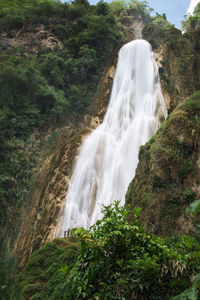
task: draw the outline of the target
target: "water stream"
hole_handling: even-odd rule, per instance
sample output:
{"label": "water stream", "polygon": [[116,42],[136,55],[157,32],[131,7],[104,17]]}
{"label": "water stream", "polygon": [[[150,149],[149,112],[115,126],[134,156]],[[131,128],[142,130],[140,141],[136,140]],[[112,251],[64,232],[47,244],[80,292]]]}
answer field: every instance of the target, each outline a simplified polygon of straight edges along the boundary
{"label": "water stream", "polygon": [[155,133],[160,124],[160,120],[166,118],[167,114],[164,100],[161,91],[158,70],[150,44],[143,40],[136,40],[126,44],[120,49],[116,71],[110,100],[108,108],[102,124],[97,128],[85,139],[79,153],[71,180],[70,181],[64,208],[60,216],[56,233],[57,236],[63,236],[65,230],[75,227],[81,227],[88,228],[95,223],[97,219],[101,218],[101,213],[102,205],[108,205],[116,200],[120,200],[123,206],[125,202],[125,196],[129,183],[133,179],[138,162],[138,154],[140,146],[146,143]]}

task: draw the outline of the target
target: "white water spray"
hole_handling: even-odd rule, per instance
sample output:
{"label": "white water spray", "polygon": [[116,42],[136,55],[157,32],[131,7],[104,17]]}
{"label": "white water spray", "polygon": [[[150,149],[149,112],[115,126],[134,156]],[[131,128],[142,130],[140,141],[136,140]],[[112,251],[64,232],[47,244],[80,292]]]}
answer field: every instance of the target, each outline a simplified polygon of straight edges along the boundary
{"label": "white water spray", "polygon": [[187,16],[193,15],[194,11],[194,10],[198,4],[199,2],[200,4],[200,0],[191,0],[190,3],[190,4],[187,10]]}
{"label": "white water spray", "polygon": [[88,228],[102,217],[101,211],[103,205],[108,205],[116,200],[120,200],[123,206],[125,202],[125,196],[129,183],[133,179],[138,162],[138,154],[140,146],[146,143],[155,133],[159,125],[159,119],[167,116],[164,100],[162,96],[157,66],[154,59],[150,44],[143,40],[135,40],[124,45],[120,51],[109,105],[102,124],[87,137],[81,148],[69,186],[64,209],[61,214],[57,228],[56,236],[63,236],[65,230],[75,227],[81,227]]}

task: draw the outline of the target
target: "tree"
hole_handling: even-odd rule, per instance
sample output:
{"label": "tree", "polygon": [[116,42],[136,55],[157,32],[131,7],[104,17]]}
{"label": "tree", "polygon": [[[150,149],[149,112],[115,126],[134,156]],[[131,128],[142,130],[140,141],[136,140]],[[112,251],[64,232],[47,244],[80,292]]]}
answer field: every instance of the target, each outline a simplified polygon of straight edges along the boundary
{"label": "tree", "polygon": [[[66,299],[134,299],[169,299],[171,295],[177,294],[179,290],[182,291],[182,285],[188,275],[184,263],[183,257],[174,250],[170,249],[161,238],[153,237],[144,230],[138,221],[138,217],[140,209],[135,209],[134,214],[134,220],[130,225],[127,219],[129,212],[128,207],[121,207],[118,201],[103,209],[104,214],[103,219],[98,221],[88,230],[81,228],[72,230],[72,235],[76,236],[81,242],[81,247],[75,267],[70,272],[68,276],[67,281],[69,287],[66,293]],[[173,281],[173,287],[169,288]],[[189,279],[186,285],[189,286]]]}

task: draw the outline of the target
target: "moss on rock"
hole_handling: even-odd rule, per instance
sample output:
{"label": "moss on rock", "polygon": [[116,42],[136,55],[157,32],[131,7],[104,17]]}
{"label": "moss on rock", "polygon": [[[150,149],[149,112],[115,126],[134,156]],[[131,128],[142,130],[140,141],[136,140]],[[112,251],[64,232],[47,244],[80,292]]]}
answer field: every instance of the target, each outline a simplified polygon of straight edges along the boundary
{"label": "moss on rock", "polygon": [[126,202],[130,204],[132,208],[139,206],[143,208],[141,217],[149,229],[156,233],[167,235],[172,232],[179,233],[187,233],[193,226],[193,219],[185,216],[185,208],[194,200],[200,196],[200,156],[199,152],[200,142],[200,91],[178,106],[162,125],[155,136],[145,145],[141,147],[139,155],[139,163],[136,171],[136,175],[129,187],[126,197]]}
{"label": "moss on rock", "polygon": [[174,110],[176,106],[192,95],[196,91],[200,89],[200,29],[197,29],[189,33],[182,34],[181,31],[173,27],[173,26],[168,29],[163,29],[153,24],[147,24],[143,30],[143,37],[150,42],[154,51],[159,57],[159,62],[158,62],[161,80],[162,88],[165,94],[168,94],[165,98],[169,97],[170,99],[167,104],[170,112]]}
{"label": "moss on rock", "polygon": [[18,289],[20,291],[21,295],[20,299],[60,299],[64,296],[66,288],[66,276],[71,268],[74,266],[78,250],[80,246],[79,242],[73,239],[69,238],[70,239],[56,239],[51,243],[47,243],[42,247],[38,250],[33,253],[29,259],[25,267],[19,276],[16,286],[16,290]]}

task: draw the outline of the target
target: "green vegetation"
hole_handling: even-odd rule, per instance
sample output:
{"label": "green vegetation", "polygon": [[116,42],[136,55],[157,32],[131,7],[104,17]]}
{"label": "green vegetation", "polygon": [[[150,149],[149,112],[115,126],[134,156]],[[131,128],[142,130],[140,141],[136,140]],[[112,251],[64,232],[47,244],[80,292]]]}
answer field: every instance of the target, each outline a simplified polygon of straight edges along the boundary
{"label": "green vegetation", "polygon": [[[64,21],[70,23],[70,27],[67,32],[67,36],[63,37],[62,41],[66,46],[63,50],[56,49],[51,53],[41,53],[38,58],[32,55],[26,57],[20,56],[16,49],[12,49],[12,56],[9,49],[1,51],[1,92],[0,96],[2,109],[1,114],[1,124],[4,134],[9,137],[14,136],[22,138],[29,136],[34,128],[43,124],[50,120],[57,120],[65,115],[78,114],[89,104],[92,93],[94,93],[96,85],[102,70],[120,39],[119,33],[117,30],[115,20],[108,5],[100,2],[96,7],[91,7],[86,3],[82,4],[74,2],[71,6],[55,1],[34,1],[28,8],[37,7],[38,10],[42,4],[41,10],[48,18],[50,24],[47,30],[52,30],[51,11],[47,5],[54,7],[52,14],[56,20],[62,23],[60,17],[58,8],[63,8],[65,12],[66,7],[75,7],[78,11],[84,6],[85,11],[81,11],[81,15],[74,17],[73,22],[69,18]],[[23,13],[23,2],[17,1],[21,15],[26,14],[26,9]],[[44,9],[44,3],[47,7],[48,15]],[[67,19],[67,14],[62,17]],[[27,14],[32,17],[28,10]],[[37,20],[37,22],[42,22],[42,20]]]}
{"label": "green vegetation", "polygon": [[171,299],[171,297],[180,293],[191,286],[191,281],[196,275],[199,269],[198,266],[200,259],[200,244],[194,239],[185,236],[178,240],[166,241],[158,237],[153,236],[145,232],[138,220],[140,209],[138,208],[134,210],[134,218],[132,222],[128,223],[127,218],[129,211],[127,207],[120,207],[118,202],[104,209],[104,217],[88,230],[82,228],[74,229],[72,234],[82,243],[77,253],[77,245],[74,239],[74,245],[67,244],[67,240],[58,240],[54,242],[57,244],[48,243],[39,250],[33,253],[30,258],[23,271],[19,276],[16,286],[21,292],[21,299],[61,299],[122,299],[152,299],[160,300]]}
{"label": "green vegetation", "polygon": [[152,24],[156,25],[157,27],[158,25],[160,29],[164,30],[168,30],[175,27],[173,26],[175,25],[173,25],[167,21],[166,14],[164,13],[161,15],[157,13],[156,12],[156,16],[151,19],[153,19]]}
{"label": "green vegetation", "polygon": [[[199,131],[200,111],[200,92],[197,92],[177,107],[169,116],[159,129],[156,134],[146,145],[142,146],[139,155],[139,162],[136,175],[129,187],[126,197],[127,201],[132,207],[139,206],[143,207],[141,218],[150,229],[156,233],[167,235],[179,233],[183,232],[183,230],[187,231],[187,226],[194,222],[190,220],[189,216],[184,216],[186,207],[198,198],[199,172],[198,166],[196,163],[198,160],[198,148],[200,129]],[[183,219],[187,225],[182,226]]]}
{"label": "green vegetation", "polygon": [[14,295],[20,295],[19,299],[63,299],[65,294],[68,287],[67,280],[67,276],[70,271],[74,266],[77,258],[77,252],[81,244],[70,237],[70,241],[59,239],[54,240],[52,243],[47,243],[40,249],[32,254],[22,273],[21,272],[16,282],[13,286]]}
{"label": "green vegetation", "polygon": [[[67,123],[81,120],[95,92],[105,66],[109,63],[114,50],[125,38],[122,33],[123,26],[132,14],[138,17],[142,16],[145,23],[150,23],[143,31],[144,36],[156,49],[164,42],[178,59],[176,63],[178,78],[190,94],[199,87],[198,71],[199,65],[197,54],[199,50],[199,4],[193,15],[184,24],[188,30],[197,30],[191,35],[187,34],[183,35],[168,22],[165,14],[150,18],[151,10],[146,1],[113,1],[109,4],[100,1],[96,6],[90,5],[87,0],[76,0],[70,3],[65,3],[55,0],[0,0],[0,29],[2,36],[0,43],[0,235],[1,246],[6,233],[17,231],[21,207],[31,201],[30,191],[41,163],[50,150],[56,138],[55,129]],[[138,220],[140,209],[136,208],[130,212],[127,207],[122,209],[117,201],[115,204],[104,208],[104,217],[88,230],[75,229],[73,233],[75,237],[67,240],[58,239],[45,245],[32,254],[23,271],[16,277],[16,260],[11,258],[1,258],[0,263],[0,298],[4,300],[28,299],[32,300],[75,299],[163,299],[196,299],[200,297],[199,287],[200,239],[197,231],[194,238],[186,235],[179,238],[174,237],[167,240],[150,234],[144,228]],[[161,127],[156,136],[146,145],[141,148],[140,161],[141,175],[130,186],[126,198],[132,205],[144,207],[141,216],[155,233],[170,234],[172,228],[179,230],[176,221],[189,205],[188,211],[198,215],[200,206],[196,196],[195,188],[200,183],[195,181],[198,173],[196,162],[200,131],[200,91],[179,106]],[[39,44],[39,51],[34,51],[34,42],[24,46],[13,47],[3,40],[17,39],[24,32],[34,34],[40,28],[44,28],[44,35],[51,33],[60,44],[52,49]],[[176,94],[176,85],[165,56],[161,69],[161,77],[167,84],[171,96]],[[1,251],[5,252],[5,247],[1,247]],[[9,243],[14,238],[10,236]]]}
{"label": "green vegetation", "polygon": [[150,21],[151,18],[150,15],[153,10],[154,9],[150,8],[147,1],[129,0],[131,1],[121,0],[114,0],[110,2],[110,6],[113,12],[120,18],[120,17],[124,19],[126,16],[131,14],[135,16],[136,17],[140,17],[142,16],[144,21]]}
{"label": "green vegetation", "polygon": [[[200,72],[200,41],[200,28],[184,34],[166,21],[163,16],[158,16],[151,24],[147,24],[144,28],[143,33],[144,38],[150,42],[154,51],[162,51],[162,61],[160,61],[161,65],[159,69],[161,80],[172,100],[170,103],[170,107],[169,112],[175,109],[176,106],[183,101],[183,99],[190,96],[195,92],[200,89],[200,84],[199,86],[200,78],[199,76]],[[185,72],[186,68],[188,72]]]}
{"label": "green vegetation", "polygon": [[198,274],[191,288],[188,289],[179,295],[172,298],[172,300],[186,300],[190,299],[194,300],[198,300],[199,291],[200,283],[200,275]]}
{"label": "green vegetation", "polygon": [[54,26],[60,24],[64,27],[70,20],[74,20],[86,13],[89,8],[88,0],[78,1],[74,1],[71,6],[69,3],[64,3],[60,1],[54,0],[13,0],[7,0],[5,1],[1,0],[0,3],[1,29],[2,31],[20,28],[24,25],[39,24],[49,25]]}
{"label": "green vegetation", "polygon": [[200,199],[197,200],[191,203],[189,207],[187,208],[186,212],[187,214],[191,212],[196,216],[200,213]]}
{"label": "green vegetation", "polygon": [[16,264],[16,260],[12,258],[4,257],[3,259],[1,256],[0,261],[0,299],[5,300],[10,300],[17,299],[17,297],[14,298],[15,295],[16,297],[14,290],[15,280]]}
{"label": "green vegetation", "polygon": [[198,3],[194,10],[194,11],[193,15],[191,15],[184,21],[182,23],[183,30],[186,32],[196,29],[200,27],[200,3]]}
{"label": "green vegetation", "polygon": [[[182,293],[172,298],[172,300],[187,300],[189,299],[198,300],[198,296],[200,291],[200,274],[197,274],[195,279],[194,282],[191,287],[187,289]],[[200,247],[200,246],[195,239],[191,237],[183,236],[181,240],[181,241],[183,248],[187,249],[188,252],[191,252],[191,250],[198,249],[199,251]],[[192,213],[195,217],[200,211],[200,199],[191,203],[189,207],[186,209],[186,213]],[[197,252],[192,254],[196,257]],[[199,239],[199,234],[198,237]]]}
{"label": "green vegetation", "polygon": [[[8,38],[12,38],[15,29],[14,37],[17,41],[16,33],[27,29],[30,35],[37,31],[38,24],[42,24],[47,32],[51,32],[62,42],[62,47],[55,48],[51,51],[41,45],[38,53],[31,52],[31,44],[25,47],[12,47],[0,43],[0,129],[1,133],[0,142],[1,157],[0,162],[0,235],[2,235],[2,227],[7,228],[13,224],[18,214],[18,210],[23,202],[33,182],[33,176],[46,152],[40,150],[48,146],[42,144],[40,132],[44,132],[48,128],[55,128],[70,121],[79,120],[87,108],[96,89],[99,79],[115,48],[121,40],[121,34],[115,18],[108,4],[100,2],[95,6],[91,6],[87,1],[75,1],[70,4],[54,0],[8,1],[0,1],[0,27],[2,32],[6,32]],[[34,132],[39,137],[39,141],[30,135]]]}
{"label": "green vegetation", "polygon": [[[1,35],[0,44],[0,129],[1,133],[0,140],[0,242],[2,246],[0,250],[2,254],[6,254],[6,246],[11,247],[19,227],[21,208],[27,206],[31,201],[31,192],[36,177],[42,162],[50,151],[56,138],[55,129],[70,122],[75,122],[81,120],[95,92],[103,71],[110,60],[114,50],[126,37],[124,29],[119,22],[119,15],[115,16],[115,7],[122,2],[109,4],[101,1],[95,6],[89,4],[87,0],[76,0],[70,3],[54,0],[0,0],[0,31]],[[150,9],[145,1],[141,2],[134,0],[125,6],[120,16],[127,16],[129,12],[140,15],[149,20]],[[18,43],[28,36],[32,37],[42,29],[44,38],[49,35],[61,43],[55,47],[48,47],[42,44],[43,37],[36,41],[31,39],[23,44]],[[11,40],[15,42],[17,46],[12,46]],[[33,49],[37,45],[37,52]]]}

